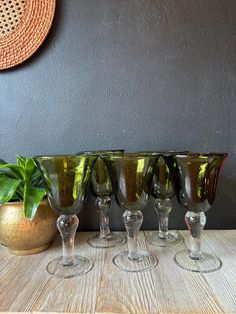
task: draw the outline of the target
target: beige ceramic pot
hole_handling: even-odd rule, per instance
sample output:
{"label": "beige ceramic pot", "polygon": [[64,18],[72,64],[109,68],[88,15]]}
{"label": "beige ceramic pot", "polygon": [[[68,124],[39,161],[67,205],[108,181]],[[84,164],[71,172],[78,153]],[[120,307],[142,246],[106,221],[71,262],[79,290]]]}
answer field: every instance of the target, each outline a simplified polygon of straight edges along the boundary
{"label": "beige ceramic pot", "polygon": [[38,207],[34,220],[25,219],[23,213],[23,202],[14,202],[5,204],[0,206],[0,242],[7,247],[12,254],[19,255],[27,255],[41,252],[49,248],[57,232],[56,222],[57,216],[51,208],[47,200],[43,200]]}

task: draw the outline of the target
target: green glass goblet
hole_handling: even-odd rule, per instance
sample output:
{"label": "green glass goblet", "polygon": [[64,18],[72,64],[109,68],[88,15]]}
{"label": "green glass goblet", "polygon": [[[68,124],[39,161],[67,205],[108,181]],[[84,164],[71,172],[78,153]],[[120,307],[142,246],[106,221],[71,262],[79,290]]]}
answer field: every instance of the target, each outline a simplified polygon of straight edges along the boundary
{"label": "green glass goblet", "polygon": [[154,205],[158,218],[159,231],[157,232],[155,231],[147,235],[146,238],[149,243],[153,245],[163,247],[167,247],[177,245],[183,242],[183,239],[180,234],[176,231],[168,229],[169,223],[169,215],[172,210],[172,199],[175,194],[174,176],[175,172],[174,170],[175,164],[174,159],[175,151],[169,152],[163,152],[157,153],[159,156],[155,166],[154,171],[152,193],[153,197],[155,198]]}
{"label": "green glass goblet", "polygon": [[76,215],[83,207],[92,169],[97,156],[81,155],[63,155],[61,156],[39,156],[34,158],[38,166],[42,173],[50,204],[54,211],[60,215],[57,221],[57,226],[62,238],[63,256],[52,260],[47,266],[48,273],[54,276],[62,278],[69,278],[85,274],[93,267],[93,262],[90,258],[80,255],[74,255],[74,241],[76,230],[80,221]]}
{"label": "green glass goblet", "polygon": [[177,265],[189,271],[204,273],[215,271],[219,269],[222,265],[221,260],[215,255],[207,253],[201,251],[201,235],[206,222],[206,217],[205,212],[208,211],[213,204],[221,168],[225,159],[228,154],[208,153],[191,153],[184,155],[176,155],[176,159],[178,174],[177,186],[178,190],[177,197],[179,201],[187,210],[185,217],[185,221],[190,232],[190,250],[184,250],[177,253],[174,258]]}
{"label": "green glass goblet", "polygon": [[93,247],[100,248],[107,248],[116,246],[125,243],[125,238],[122,234],[113,232],[110,231],[109,215],[111,207],[111,196],[113,192],[110,177],[107,170],[105,163],[101,157],[103,154],[108,155],[122,155],[124,152],[124,150],[112,150],[108,151],[103,151],[85,152],[85,154],[95,154],[100,155],[96,161],[92,172],[91,179],[91,189],[95,197],[96,197],[95,204],[99,218],[100,226],[100,232],[93,235],[88,239],[88,244]]}
{"label": "green glass goblet", "polygon": [[138,272],[150,269],[157,265],[157,259],[149,253],[138,249],[138,235],[143,219],[142,210],[146,207],[151,190],[153,171],[154,165],[157,157],[144,154],[125,153],[121,156],[112,155],[103,157],[108,169],[111,179],[114,193],[119,206],[124,211],[123,220],[127,233],[128,247],[128,251],[121,252],[113,258],[113,262],[120,270],[131,272]]}

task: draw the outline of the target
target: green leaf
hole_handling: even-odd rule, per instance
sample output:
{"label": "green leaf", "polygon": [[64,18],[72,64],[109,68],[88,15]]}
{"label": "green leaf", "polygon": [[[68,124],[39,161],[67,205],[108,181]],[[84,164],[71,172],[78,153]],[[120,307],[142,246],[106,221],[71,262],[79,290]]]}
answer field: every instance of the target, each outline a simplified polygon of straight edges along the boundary
{"label": "green leaf", "polygon": [[0,204],[2,204],[6,203],[10,200],[11,200],[17,189],[21,183],[21,180],[17,179],[8,178],[7,176],[1,175],[0,176]]}
{"label": "green leaf", "polygon": [[16,156],[17,162],[17,164],[24,169],[25,167],[26,159],[28,158],[18,155]]}
{"label": "green leaf", "polygon": [[2,159],[0,159],[0,165],[6,164],[8,162],[6,162]]}
{"label": "green leaf", "polygon": [[13,195],[12,199],[19,199],[17,200],[23,201],[24,195],[24,181],[21,181],[21,183],[18,187],[16,191],[15,195]]}
{"label": "green leaf", "polygon": [[29,183],[31,183],[34,179],[37,174],[38,170],[34,161],[32,158],[26,158],[25,164],[24,171],[25,180],[26,184]]}
{"label": "green leaf", "polygon": [[37,209],[40,203],[46,194],[45,189],[36,188],[28,187],[24,189],[24,214],[26,218],[33,219],[35,215]]}
{"label": "green leaf", "polygon": [[25,179],[24,178],[23,172],[20,166],[13,164],[9,164],[5,163],[7,164],[0,164],[0,174],[3,174],[11,178],[21,179]]}
{"label": "green leaf", "polygon": [[23,197],[22,199],[21,194],[20,196],[18,192],[17,194],[17,190],[13,196],[12,196],[10,201],[15,201],[13,202],[19,201],[17,202],[22,201],[23,201]]}
{"label": "green leaf", "polygon": [[22,169],[24,179],[27,183],[32,182],[39,177],[41,177],[41,175],[33,159],[33,158],[24,157],[19,155],[17,155],[17,162],[18,166]]}
{"label": "green leaf", "polygon": [[26,218],[33,219],[40,202],[46,194],[44,187],[41,173],[38,168],[33,158],[29,158],[17,155],[17,165],[13,164],[6,163],[5,161],[0,159],[0,204],[5,203],[10,200],[22,200],[24,203],[24,213]]}

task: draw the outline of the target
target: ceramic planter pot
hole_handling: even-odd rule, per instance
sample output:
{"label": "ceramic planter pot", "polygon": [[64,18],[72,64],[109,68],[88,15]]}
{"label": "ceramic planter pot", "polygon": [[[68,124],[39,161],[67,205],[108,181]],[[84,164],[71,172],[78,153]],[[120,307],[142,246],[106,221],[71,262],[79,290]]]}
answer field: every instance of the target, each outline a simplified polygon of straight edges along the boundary
{"label": "ceramic planter pot", "polygon": [[0,242],[7,247],[12,254],[19,255],[28,255],[38,253],[48,249],[57,233],[57,229],[56,224],[57,216],[51,208],[47,200],[43,200],[38,207],[34,220],[25,219],[23,213],[23,202],[12,202],[0,206]]}

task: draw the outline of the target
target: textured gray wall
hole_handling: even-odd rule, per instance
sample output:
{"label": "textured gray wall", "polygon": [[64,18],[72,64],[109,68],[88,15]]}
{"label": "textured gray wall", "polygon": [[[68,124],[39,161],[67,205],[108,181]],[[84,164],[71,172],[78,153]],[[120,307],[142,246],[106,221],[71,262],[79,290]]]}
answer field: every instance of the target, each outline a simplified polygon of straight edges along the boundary
{"label": "textured gray wall", "polygon": [[[59,0],[54,24],[51,33],[38,53],[21,66],[0,73],[0,157],[10,161],[14,160],[16,154],[29,155],[42,154],[72,153],[82,150],[109,149],[122,148],[133,151],[140,150],[184,149],[206,151],[221,151],[230,152],[230,156],[224,167],[216,202],[208,214],[207,228],[236,228],[236,222],[236,86],[236,0]],[[94,198],[90,195],[88,204],[81,214],[81,229],[98,228],[98,223],[93,205]],[[176,204],[171,219],[171,227],[184,228],[183,218],[185,211]],[[149,206],[145,211],[143,228],[155,228],[155,216],[151,200]],[[115,206],[112,212],[112,227],[118,228],[122,227],[120,210]]]}

